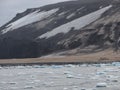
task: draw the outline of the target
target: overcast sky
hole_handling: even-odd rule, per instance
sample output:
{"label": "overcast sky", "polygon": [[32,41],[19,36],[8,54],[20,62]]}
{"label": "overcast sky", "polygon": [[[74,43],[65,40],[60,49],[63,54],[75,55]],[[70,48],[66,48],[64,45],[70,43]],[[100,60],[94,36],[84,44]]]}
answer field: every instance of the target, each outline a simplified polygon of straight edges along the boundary
{"label": "overcast sky", "polygon": [[12,19],[17,13],[25,11],[27,8],[33,8],[43,6],[49,4],[51,4],[64,1],[71,1],[69,0],[0,0],[0,26],[1,26]]}

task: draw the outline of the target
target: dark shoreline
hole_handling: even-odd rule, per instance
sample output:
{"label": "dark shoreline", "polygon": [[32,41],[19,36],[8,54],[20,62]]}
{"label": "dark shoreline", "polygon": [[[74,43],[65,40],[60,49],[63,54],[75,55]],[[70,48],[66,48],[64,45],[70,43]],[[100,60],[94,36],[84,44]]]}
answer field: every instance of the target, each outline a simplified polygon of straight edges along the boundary
{"label": "dark shoreline", "polygon": [[8,66],[27,66],[40,65],[49,65],[47,66],[54,65],[65,65],[69,64],[78,65],[82,64],[80,65],[85,64],[110,64],[114,62],[120,62],[120,61],[105,61],[101,62],[54,62],[40,63],[10,63],[0,64],[1,67]]}

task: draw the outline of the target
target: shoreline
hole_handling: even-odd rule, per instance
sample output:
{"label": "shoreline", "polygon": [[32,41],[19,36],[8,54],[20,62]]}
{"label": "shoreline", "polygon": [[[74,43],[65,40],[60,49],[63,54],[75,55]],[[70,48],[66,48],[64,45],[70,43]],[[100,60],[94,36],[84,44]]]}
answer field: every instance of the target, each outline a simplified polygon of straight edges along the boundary
{"label": "shoreline", "polygon": [[56,62],[42,63],[6,63],[2,64],[4,63],[0,64],[1,67],[8,66],[28,66],[39,65],[43,66],[41,65],[49,65],[47,66],[54,65],[65,65],[69,64],[76,65],[89,64],[107,64],[115,62],[120,62],[120,61],[110,61],[106,62]]}
{"label": "shoreline", "polygon": [[32,59],[14,59],[0,60],[0,66],[25,66],[29,65],[27,66],[38,65],[62,65],[71,64],[75,65],[82,64],[105,64],[115,62],[120,62],[120,60],[96,60],[98,59],[94,60],[80,60],[82,59],[77,60],[73,59],[68,61],[69,60],[64,60],[63,58],[60,60],[56,60],[57,58],[55,60],[55,58],[51,60],[49,59],[43,59],[33,58],[35,59],[30,60]]}
{"label": "shoreline", "polygon": [[57,55],[50,57],[47,56],[39,58],[35,58],[19,59],[0,59],[0,66],[11,66],[24,65],[22,66],[27,65],[57,65],[72,64],[92,64],[97,63],[95,64],[104,63],[119,62],[120,62],[120,53],[113,53],[113,51],[111,50],[107,50],[99,52],[95,53],[87,54],[82,55],[84,54],[66,56],[57,56]]}

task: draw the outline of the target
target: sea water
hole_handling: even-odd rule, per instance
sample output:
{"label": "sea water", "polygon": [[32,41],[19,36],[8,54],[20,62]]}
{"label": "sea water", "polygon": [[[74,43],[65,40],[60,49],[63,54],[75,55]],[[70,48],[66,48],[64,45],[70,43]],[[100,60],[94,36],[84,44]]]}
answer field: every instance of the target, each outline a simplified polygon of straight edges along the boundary
{"label": "sea water", "polygon": [[73,64],[65,65],[55,65],[47,66],[49,65],[44,65],[22,66],[8,66],[0,67],[0,90],[119,90],[120,88],[120,63],[118,62],[113,62],[115,63],[101,64],[85,64],[71,65]]}

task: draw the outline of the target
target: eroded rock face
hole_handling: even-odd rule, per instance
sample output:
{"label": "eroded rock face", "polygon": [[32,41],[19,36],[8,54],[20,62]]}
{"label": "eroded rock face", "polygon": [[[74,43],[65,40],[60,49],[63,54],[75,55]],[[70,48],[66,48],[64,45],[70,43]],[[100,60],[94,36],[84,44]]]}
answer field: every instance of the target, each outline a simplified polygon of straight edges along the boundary
{"label": "eroded rock face", "polygon": [[56,4],[44,6],[39,8],[29,9],[22,13],[17,14],[15,18],[14,18],[9,22],[0,28],[0,58],[27,58],[38,57],[44,55],[49,54],[53,52],[78,48],[85,48],[93,45],[98,47],[94,49],[102,48],[100,49],[111,48],[111,47],[116,51],[117,51],[120,45],[120,10],[119,3],[114,3],[119,1],[117,1],[109,0],[85,0],[77,0],[79,1],[74,1],[64,2]]}

